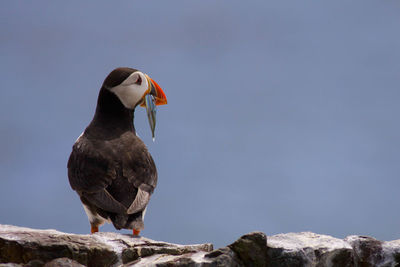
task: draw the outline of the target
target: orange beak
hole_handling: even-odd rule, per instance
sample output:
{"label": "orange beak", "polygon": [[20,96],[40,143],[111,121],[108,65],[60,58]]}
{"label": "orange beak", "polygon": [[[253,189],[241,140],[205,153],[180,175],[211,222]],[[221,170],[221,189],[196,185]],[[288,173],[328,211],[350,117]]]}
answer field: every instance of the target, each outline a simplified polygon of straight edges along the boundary
{"label": "orange beak", "polygon": [[[145,74],[148,84],[148,89],[146,92],[143,97],[144,97],[148,94],[150,94],[154,96],[156,105],[163,105],[167,104],[167,99],[165,94],[159,85],[152,79],[146,74]],[[140,106],[145,107],[146,106],[144,102],[141,103]]]}

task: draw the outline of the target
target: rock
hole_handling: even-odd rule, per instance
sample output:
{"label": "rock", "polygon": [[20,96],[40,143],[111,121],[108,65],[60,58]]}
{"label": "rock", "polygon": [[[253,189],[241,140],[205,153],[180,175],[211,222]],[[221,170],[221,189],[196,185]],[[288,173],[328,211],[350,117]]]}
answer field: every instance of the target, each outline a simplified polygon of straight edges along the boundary
{"label": "rock", "polygon": [[124,266],[159,266],[157,267],[166,266],[205,266],[212,267],[235,266],[266,266],[267,254],[266,234],[259,232],[253,232],[243,236],[233,243],[226,247],[215,250],[208,253],[202,251],[194,253],[188,253],[181,255],[159,255],[157,254],[150,257],[142,257],[141,259]]}
{"label": "rock", "polygon": [[315,234],[310,232],[282,234],[266,237],[265,233],[255,232],[244,235],[228,246],[214,250],[211,244],[181,245],[152,240],[147,238],[115,233],[97,233],[93,235],[80,235],[64,233],[54,230],[38,230],[6,225],[0,225],[0,267],[56,267],[71,266],[75,267],[86,266],[156,266],[160,267],[169,266],[205,266],[209,267],[236,266],[265,266],[269,267],[292,266],[322,267],[329,266],[352,267],[364,267],[375,266],[379,267],[400,266],[400,240],[388,241],[380,241],[370,237],[360,236],[350,236],[342,240],[330,236]]}
{"label": "rock", "polygon": [[325,235],[319,235],[309,232],[303,232],[301,233],[296,233],[280,234],[268,237],[268,258],[269,266],[339,266],[343,267],[354,266],[352,249],[351,245],[340,239]]}
{"label": "rock", "polygon": [[267,238],[265,234],[261,232],[253,232],[243,236],[236,241],[232,244],[227,247],[234,251],[236,255],[240,260],[243,265],[247,266],[251,265],[252,266],[266,266],[267,260]]}
{"label": "rock", "polygon": [[349,243],[353,247],[355,261],[357,266],[367,267],[378,266],[386,267],[393,266],[400,266],[400,240],[391,241],[387,242],[383,242],[375,239],[371,237],[363,236],[353,236],[345,237],[345,241]]}
{"label": "rock", "polygon": [[214,264],[209,266],[232,266],[236,267],[239,266],[243,266],[239,259],[235,254],[233,250],[232,250],[228,247],[223,247],[225,248],[220,248],[204,255],[205,259],[210,259],[212,263]]}
{"label": "rock", "polygon": [[[0,263],[21,264],[25,266],[61,266],[69,261],[59,258],[66,258],[74,261],[72,266],[80,266],[79,264],[86,266],[119,266],[136,260],[154,255],[175,255],[194,254],[198,252],[208,252],[212,250],[212,244],[188,245],[180,245],[156,241],[147,238],[115,233],[97,233],[93,235],[80,235],[63,233],[55,230],[37,230],[26,228],[7,225],[0,225]],[[56,265],[55,259],[60,259],[60,265]]]}
{"label": "rock", "polygon": [[59,259],[55,259],[45,264],[44,263],[44,267],[83,267],[85,266],[75,261],[68,258],[57,258]]}

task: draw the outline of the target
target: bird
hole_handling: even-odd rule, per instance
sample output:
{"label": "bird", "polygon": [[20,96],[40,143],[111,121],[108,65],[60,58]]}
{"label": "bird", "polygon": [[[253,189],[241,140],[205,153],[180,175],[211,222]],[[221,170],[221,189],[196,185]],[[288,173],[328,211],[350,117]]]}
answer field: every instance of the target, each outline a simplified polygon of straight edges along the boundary
{"label": "bird", "polygon": [[144,218],[150,198],[157,184],[158,175],[154,161],[143,141],[137,136],[134,124],[134,109],[139,106],[146,107],[154,139],[155,115],[155,106],[167,104],[167,99],[164,92],[158,84],[146,74],[136,69],[125,67],[119,67],[110,72],[104,81],[99,92],[95,113],[92,120],[74,144],[67,165],[69,182],[71,187],[79,196],[89,221],[92,235],[99,231],[99,227],[106,222],[112,223],[117,230],[124,229],[131,229],[134,236],[139,236],[140,232],[144,227]]}

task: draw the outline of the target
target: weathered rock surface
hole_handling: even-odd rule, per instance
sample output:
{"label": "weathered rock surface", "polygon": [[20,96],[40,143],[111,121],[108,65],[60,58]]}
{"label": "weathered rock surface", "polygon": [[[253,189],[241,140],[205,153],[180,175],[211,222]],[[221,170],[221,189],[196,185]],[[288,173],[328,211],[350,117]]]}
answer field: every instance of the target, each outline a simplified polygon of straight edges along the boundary
{"label": "weathered rock surface", "polygon": [[348,236],[344,240],[325,235],[320,235],[309,232],[302,233],[295,233],[281,234],[268,237],[268,266],[314,266],[318,267],[326,266],[349,267],[391,267],[400,266],[400,240],[391,241],[387,242],[379,241],[370,237],[360,236]]}
{"label": "weathered rock surface", "polygon": [[344,267],[351,266],[369,267],[376,266],[381,267],[400,266],[400,240],[384,242],[369,237],[359,236],[350,236],[342,240],[326,235],[320,235],[309,232],[281,234],[267,237],[264,233],[254,232],[244,235],[228,246],[214,250],[211,244],[181,245],[151,240],[143,237],[136,237],[115,233],[97,233],[93,235],[84,235],[68,234],[53,230],[38,230],[6,225],[0,225],[0,267],[26,266],[41,267],[71,266],[75,267],[86,266],[218,266],[313,266],[317,267],[332,266]]}
{"label": "weathered rock surface", "polygon": [[21,264],[31,266],[98,266],[118,266],[125,264],[154,255],[192,255],[198,253],[212,251],[212,244],[188,245],[179,245],[156,241],[142,237],[136,237],[115,233],[97,233],[93,235],[84,235],[68,234],[53,230],[37,230],[6,225],[0,225],[0,263],[10,263]]}

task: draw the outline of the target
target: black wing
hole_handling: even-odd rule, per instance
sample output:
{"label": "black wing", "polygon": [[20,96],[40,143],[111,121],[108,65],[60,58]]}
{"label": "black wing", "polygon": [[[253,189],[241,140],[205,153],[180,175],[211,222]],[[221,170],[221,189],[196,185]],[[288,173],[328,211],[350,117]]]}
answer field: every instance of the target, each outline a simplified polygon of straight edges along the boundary
{"label": "black wing", "polygon": [[143,143],[135,135],[127,135],[115,140],[108,141],[90,140],[84,136],[80,137],[74,145],[71,155],[68,162],[68,174],[71,187],[97,207],[109,212],[120,213],[126,214],[129,207],[131,211],[136,211],[144,209],[148,202],[157,182],[157,174],[154,162]]}
{"label": "black wing", "polygon": [[105,190],[113,181],[116,177],[114,162],[102,154],[100,149],[94,149],[94,144],[83,136],[81,136],[74,145],[68,163],[68,174],[70,185],[81,197],[83,196],[93,204],[100,208],[110,212],[114,212],[119,213],[123,212],[127,209],[117,201]]}

